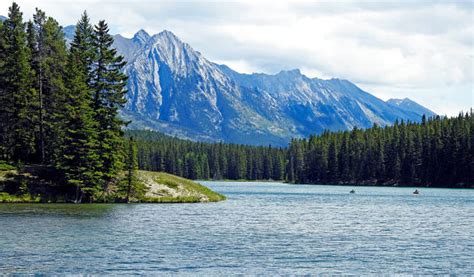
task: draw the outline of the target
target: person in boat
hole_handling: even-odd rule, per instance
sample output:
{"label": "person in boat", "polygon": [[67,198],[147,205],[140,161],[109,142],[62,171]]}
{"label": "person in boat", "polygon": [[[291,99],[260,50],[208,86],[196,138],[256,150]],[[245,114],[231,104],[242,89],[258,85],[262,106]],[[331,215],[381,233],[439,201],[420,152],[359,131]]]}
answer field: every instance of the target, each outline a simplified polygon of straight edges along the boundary
{"label": "person in boat", "polygon": [[419,191],[417,189],[412,193],[415,194],[419,194]]}
{"label": "person in boat", "polygon": [[355,190],[352,189],[350,192],[351,193],[355,193]]}

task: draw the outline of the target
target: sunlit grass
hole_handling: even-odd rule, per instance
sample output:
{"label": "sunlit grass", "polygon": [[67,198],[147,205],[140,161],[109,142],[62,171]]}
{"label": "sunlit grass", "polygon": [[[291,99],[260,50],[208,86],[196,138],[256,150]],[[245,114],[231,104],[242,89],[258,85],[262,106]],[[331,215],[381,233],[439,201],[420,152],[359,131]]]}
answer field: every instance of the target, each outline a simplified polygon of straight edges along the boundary
{"label": "sunlit grass", "polygon": [[[225,200],[225,196],[215,192],[208,188],[196,182],[170,174],[161,172],[137,171],[136,177],[138,182],[143,186],[144,192],[130,197],[130,202],[137,203],[182,203],[215,202]],[[15,167],[5,163],[0,163],[0,203],[62,203],[73,202],[65,197],[68,197],[53,190],[60,185],[49,179],[44,182],[38,182],[39,178],[35,174],[40,171],[32,171],[34,174],[30,176],[23,173],[19,173]],[[110,190],[107,203],[122,202],[116,200],[124,198],[119,196],[119,192],[116,188]],[[146,194],[148,189],[147,185],[158,186],[155,193]],[[96,202],[102,202],[102,199]]]}
{"label": "sunlit grass", "polygon": [[139,171],[139,175],[145,176],[153,179],[156,183],[164,185],[172,189],[177,190],[184,190],[188,195],[179,196],[175,197],[164,196],[160,197],[152,197],[144,198],[145,202],[162,203],[183,203],[187,202],[189,203],[200,202],[202,201],[199,195],[207,197],[209,202],[215,202],[224,200],[227,198],[223,195],[218,193],[194,181],[173,175],[166,173],[161,172]]}

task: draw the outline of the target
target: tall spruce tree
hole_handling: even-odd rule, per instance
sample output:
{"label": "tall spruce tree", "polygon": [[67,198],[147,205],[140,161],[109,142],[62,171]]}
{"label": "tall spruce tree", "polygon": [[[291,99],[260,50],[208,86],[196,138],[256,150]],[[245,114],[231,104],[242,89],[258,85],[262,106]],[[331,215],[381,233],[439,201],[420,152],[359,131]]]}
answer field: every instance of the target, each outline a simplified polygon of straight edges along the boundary
{"label": "tall spruce tree", "polygon": [[52,18],[47,16],[42,10],[36,8],[36,14],[33,15],[34,21],[28,25],[28,32],[29,44],[32,52],[31,65],[36,75],[35,89],[38,91],[38,98],[36,102],[38,103],[38,140],[38,152],[41,163],[54,164],[60,156],[59,150],[62,143],[64,122],[66,95],[66,87],[64,81],[67,58],[67,50],[62,29],[58,22]]}
{"label": "tall spruce tree", "polygon": [[88,75],[88,71],[84,71],[83,64],[81,58],[81,49],[72,46],[68,60],[66,80],[67,80],[68,98],[65,107],[65,118],[64,143],[61,148],[61,154],[58,166],[63,172],[67,183],[75,187],[75,202],[81,202],[84,196],[84,201],[90,201],[94,200],[94,196],[98,195],[101,189],[100,183],[102,176],[100,165],[100,158],[97,153],[98,141],[98,124],[94,118],[95,114],[92,108],[92,91],[87,83]]}
{"label": "tall spruce tree", "polygon": [[[95,56],[94,37],[94,33],[93,26],[91,25],[89,17],[86,11],[84,11],[76,25],[75,34],[72,42],[70,47],[71,51],[75,51],[75,56],[77,56],[76,62],[81,64],[81,71],[86,73],[87,77],[87,81],[88,85],[92,86],[92,74],[93,76],[92,66],[94,62]],[[91,91],[91,98],[94,92]]]}
{"label": "tall spruce tree", "polygon": [[24,162],[30,160],[34,153],[35,139],[33,115],[35,108],[35,90],[31,88],[32,72],[29,62],[31,53],[28,47],[25,26],[19,6],[14,1],[9,10],[8,18],[3,22],[0,35],[0,106],[0,133],[1,155],[3,159]]}
{"label": "tall spruce tree", "polygon": [[4,35],[4,26],[3,21],[0,21],[0,103],[6,103],[0,107],[0,160],[6,160],[9,158],[8,151],[8,143],[9,139],[7,135],[7,129],[8,131],[7,125],[5,119],[7,119],[7,93],[2,86],[5,84],[5,80],[4,69],[6,58],[6,41]]}
{"label": "tall spruce tree", "polygon": [[102,166],[101,166],[104,178],[102,184],[105,188],[111,180],[115,178],[122,168],[124,158],[121,150],[123,146],[123,135],[122,128],[126,123],[118,117],[118,111],[126,102],[125,97],[127,76],[121,71],[126,63],[122,56],[117,55],[117,51],[112,48],[113,38],[109,33],[109,29],[105,21],[101,21],[95,26],[93,43],[94,49],[94,58],[92,66],[92,72],[90,81],[93,89],[93,106],[95,113],[95,118],[98,123],[98,141],[99,139],[98,152]]}

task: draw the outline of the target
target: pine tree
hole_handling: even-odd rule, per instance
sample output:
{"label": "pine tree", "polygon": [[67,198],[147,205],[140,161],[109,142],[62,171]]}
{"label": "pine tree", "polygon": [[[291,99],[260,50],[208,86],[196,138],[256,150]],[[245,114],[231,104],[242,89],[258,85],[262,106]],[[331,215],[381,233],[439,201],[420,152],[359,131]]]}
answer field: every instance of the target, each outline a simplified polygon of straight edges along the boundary
{"label": "pine tree", "polygon": [[17,4],[14,1],[9,10],[8,18],[3,22],[0,35],[0,77],[0,131],[1,155],[3,159],[17,161],[28,161],[34,153],[35,140],[34,135],[35,126],[32,117],[34,110],[35,92],[31,86],[31,82],[33,75],[29,62],[31,54],[27,44],[27,38],[21,12]]}
{"label": "pine tree", "polygon": [[339,164],[338,165],[339,171],[338,175],[340,178],[339,180],[345,181],[349,181],[351,178],[349,152],[349,134],[346,132],[344,132],[341,142],[338,158],[337,159]]}
{"label": "pine tree", "polygon": [[87,84],[87,76],[88,72],[83,69],[81,57],[81,49],[72,46],[68,61],[67,72],[67,79],[68,98],[66,104],[64,142],[61,148],[61,153],[58,166],[64,173],[66,182],[76,188],[75,202],[81,202],[84,195],[86,201],[90,201],[94,200],[94,196],[100,192],[101,169],[100,158],[97,153],[98,141],[97,123],[94,119],[95,114],[92,108],[91,90]]}
{"label": "pine tree", "polygon": [[39,160],[43,163],[53,164],[58,158],[58,150],[62,144],[65,111],[64,109],[67,96],[64,81],[67,58],[67,53],[63,31],[57,21],[48,16],[42,11],[37,8],[34,17],[34,22],[28,24],[28,33],[29,43],[32,52],[31,65],[36,74],[35,88],[38,93],[38,123],[39,127],[38,136],[38,146]]}
{"label": "pine tree", "polygon": [[328,155],[328,171],[327,175],[329,181],[333,181],[338,179],[338,157],[336,141],[336,137],[335,136],[330,140],[329,144]]}
{"label": "pine tree", "polygon": [[125,98],[126,90],[125,90],[127,78],[121,71],[126,64],[122,56],[118,56],[116,50],[112,48],[113,40],[105,21],[100,21],[95,27],[93,44],[95,52],[94,61],[92,65],[91,84],[93,88],[93,107],[95,111],[95,118],[99,125],[98,131],[98,138],[99,142],[98,151],[101,160],[104,179],[102,184],[105,189],[109,182],[116,177],[121,170],[123,165],[123,157],[121,152],[123,135],[122,128],[125,124],[118,116],[118,111],[126,102]]}
{"label": "pine tree", "polygon": [[281,154],[279,152],[281,151],[276,151],[276,152],[272,154],[274,160],[273,164],[273,168],[272,179],[275,180],[281,180],[283,179],[284,165],[284,160]]}
{"label": "pine tree", "polygon": [[210,169],[208,160],[207,155],[203,155],[202,158],[202,174],[201,178],[206,180],[210,178]]}
{"label": "pine tree", "polygon": [[6,82],[6,76],[4,71],[6,58],[6,48],[7,50],[6,40],[4,34],[4,26],[3,21],[0,21],[0,103],[3,103],[0,107],[0,160],[9,160],[9,152],[10,141],[8,132],[9,126],[7,125],[8,111],[12,108],[8,106],[11,105],[10,100],[8,98],[8,94],[3,87]]}
{"label": "pine tree", "polygon": [[90,24],[90,20],[86,11],[84,11],[76,25],[75,34],[72,42],[71,43],[71,49],[75,49],[76,53],[75,55],[78,56],[77,60],[80,64],[82,72],[87,72],[87,82],[91,87],[91,80],[93,77],[92,65],[94,61],[95,56],[94,39],[94,31],[92,25]]}

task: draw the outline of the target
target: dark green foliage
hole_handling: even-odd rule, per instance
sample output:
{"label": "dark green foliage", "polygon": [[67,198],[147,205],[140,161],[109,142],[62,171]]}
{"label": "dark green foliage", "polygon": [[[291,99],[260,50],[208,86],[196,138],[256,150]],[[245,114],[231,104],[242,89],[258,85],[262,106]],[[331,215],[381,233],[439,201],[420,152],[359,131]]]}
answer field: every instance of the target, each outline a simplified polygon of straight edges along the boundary
{"label": "dark green foliage", "polygon": [[[377,126],[365,130],[355,129],[351,131],[330,133],[326,132],[318,136],[312,136],[308,139],[293,139],[287,149],[267,147],[258,147],[218,143],[214,144],[194,142],[173,138],[152,131],[128,131],[128,135],[132,135],[137,138],[139,169],[164,171],[193,179],[206,179],[207,177],[219,179],[238,179],[259,180],[270,179],[301,183],[349,184],[410,185],[420,185],[446,187],[470,187],[474,185],[473,138],[474,119],[472,112],[453,118],[436,117],[428,119],[424,118],[422,123],[397,122],[392,126],[382,128]],[[209,175],[206,173],[209,165]]]}
{"label": "dark green foliage", "polygon": [[38,92],[38,97],[37,101],[38,105],[37,119],[38,132],[37,137],[39,160],[42,163],[50,164],[57,160],[60,154],[59,150],[63,142],[63,130],[65,110],[65,104],[67,96],[65,82],[64,83],[67,57],[67,51],[64,39],[62,28],[57,21],[48,16],[42,11],[37,8],[34,17],[34,21],[28,24],[28,41],[32,54],[31,61],[31,65],[35,73],[34,89]]}
{"label": "dark green foliage", "polygon": [[125,149],[127,149],[126,158],[126,176],[123,180],[119,185],[119,195],[123,198],[126,203],[129,203],[131,198],[140,199],[144,196],[145,192],[145,188],[143,184],[138,180],[137,175],[138,164],[137,161],[137,148],[135,142],[131,136],[126,144]]}
{"label": "dark green foliage", "polygon": [[[387,184],[418,185],[448,187],[471,187],[474,183],[471,165],[473,158],[472,151],[472,128],[474,120],[472,112],[453,118],[436,117],[428,119],[424,118],[422,123],[397,122],[392,126],[381,128],[377,126],[366,130],[355,129],[351,131],[332,133],[325,133],[319,136],[312,136],[308,139],[293,140],[288,151],[288,159],[291,163],[287,172],[288,181],[318,183]],[[298,167],[301,161],[301,154],[300,149],[304,149],[305,173],[300,177]]]}
{"label": "dark green foliage", "polygon": [[127,136],[133,136],[136,140],[138,151],[138,165],[141,170],[164,171],[176,175],[191,179],[232,179],[236,180],[240,179],[257,180],[283,180],[285,164],[284,158],[286,153],[285,149],[259,146],[261,147],[219,143],[215,144],[199,142],[195,142],[174,138],[152,131],[130,131],[125,132]]}
{"label": "dark green foliage", "polygon": [[13,3],[9,10],[8,18],[4,21],[0,30],[0,138],[0,157],[5,160],[26,161],[30,159],[34,153],[35,141],[35,128],[33,118],[35,107],[35,98],[36,92],[32,86],[33,74],[29,63],[31,52],[28,47],[25,26],[19,7],[16,3]]}
{"label": "dark green foliage", "polygon": [[126,90],[125,90],[127,78],[121,71],[126,63],[121,56],[117,55],[116,50],[112,48],[113,40],[105,21],[101,21],[95,26],[93,43],[94,53],[90,82],[93,89],[93,108],[95,112],[95,119],[98,123],[98,143],[97,154],[99,155],[101,163],[101,168],[104,178],[104,187],[122,170],[124,157],[121,152],[116,150],[122,148],[123,138],[122,127],[126,124],[118,116],[118,111],[126,102],[125,98]]}
{"label": "dark green foliage", "polygon": [[39,162],[44,166],[55,170],[61,178],[60,183],[67,192],[75,191],[74,196],[69,198],[75,202],[94,201],[104,195],[109,183],[116,182],[123,166],[123,122],[118,117],[118,111],[125,103],[124,95],[127,78],[121,71],[125,63],[112,47],[113,39],[108,33],[107,24],[103,21],[99,22],[94,31],[85,12],[78,23],[73,41],[67,50],[62,27],[53,19],[37,8],[32,21],[25,24],[17,4],[13,3],[7,20],[0,27],[0,160],[30,164]]}
{"label": "dark green foliage", "polygon": [[91,26],[86,13],[84,13],[77,25],[74,39],[71,45],[68,57],[66,78],[67,96],[65,103],[64,126],[64,143],[61,148],[61,155],[57,165],[64,173],[66,182],[70,185],[75,187],[75,202],[81,202],[83,198],[87,201],[93,201],[102,191],[103,172],[101,169],[101,159],[97,152],[99,143],[98,142],[99,124],[95,119],[96,114],[93,108],[93,90],[89,83],[92,60],[90,57],[93,51]]}
{"label": "dark green foliage", "polygon": [[71,185],[76,187],[76,192],[75,201],[80,202],[84,192],[86,199],[91,199],[92,195],[97,195],[101,188],[100,183],[102,175],[100,168],[100,160],[96,150],[98,145],[97,128],[98,124],[94,119],[95,114],[92,108],[92,91],[87,84],[87,72],[84,71],[80,61],[81,56],[80,49],[72,48],[68,59],[67,74],[67,78],[68,98],[65,107],[66,111],[65,116],[64,143],[61,148],[61,156],[58,162],[58,167],[64,171],[66,181]]}
{"label": "dark green foliage", "polygon": [[[94,59],[95,55],[94,40],[94,34],[92,25],[90,24],[90,20],[86,11],[84,11],[76,25],[75,34],[70,46],[70,50],[77,57],[75,61],[80,68],[81,66],[81,71],[86,73],[87,77],[86,80],[87,84],[91,84],[92,72],[92,66]],[[92,91],[91,94],[92,97]]]}

